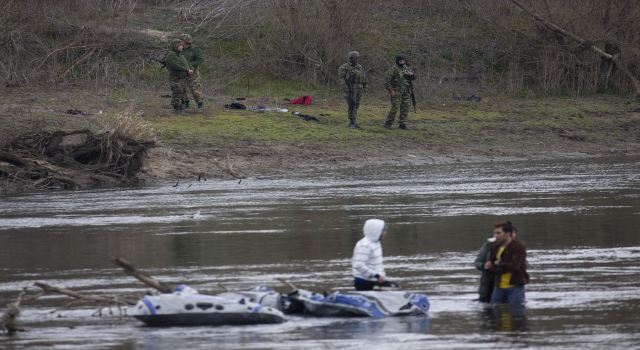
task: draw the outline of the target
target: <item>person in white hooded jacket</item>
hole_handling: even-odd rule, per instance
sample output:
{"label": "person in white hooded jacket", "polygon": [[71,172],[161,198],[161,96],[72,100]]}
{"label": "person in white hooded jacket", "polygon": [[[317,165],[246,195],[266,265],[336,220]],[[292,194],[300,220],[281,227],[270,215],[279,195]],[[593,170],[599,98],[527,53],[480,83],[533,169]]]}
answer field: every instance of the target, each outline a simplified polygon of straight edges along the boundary
{"label": "person in white hooded jacket", "polygon": [[382,248],[380,242],[384,238],[387,233],[385,221],[378,219],[370,219],[365,222],[363,230],[365,237],[358,241],[354,249],[352,261],[352,268],[354,276],[354,285],[357,291],[367,290],[382,289],[379,287],[393,287],[397,285],[387,281],[383,263]]}

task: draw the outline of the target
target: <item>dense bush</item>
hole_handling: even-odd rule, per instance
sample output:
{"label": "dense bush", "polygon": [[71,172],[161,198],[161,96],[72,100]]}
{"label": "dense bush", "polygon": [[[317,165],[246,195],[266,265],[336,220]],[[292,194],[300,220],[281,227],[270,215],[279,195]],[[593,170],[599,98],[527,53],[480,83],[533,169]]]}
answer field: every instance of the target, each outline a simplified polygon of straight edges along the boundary
{"label": "dense bush", "polygon": [[[203,73],[212,83],[209,87],[224,91],[235,83],[259,84],[280,79],[302,81],[317,87],[337,85],[336,69],[344,62],[349,51],[356,50],[362,54],[362,62],[369,71],[374,84],[381,85],[384,73],[397,54],[406,54],[421,78],[415,83],[422,93],[437,91],[455,92],[473,89],[490,89],[496,93],[525,94],[565,94],[578,95],[605,92],[627,94],[636,92],[632,79],[618,68],[625,67],[632,76],[640,77],[640,9],[635,0],[580,0],[569,2],[558,0],[534,0],[527,2],[525,8],[585,40],[580,42],[551,29],[515,4],[516,0],[385,0],[70,0],[1,0],[3,11],[0,15],[0,78],[5,86],[28,84],[69,84],[141,87],[156,83],[164,75],[153,73],[148,64],[148,53],[160,51],[168,38],[184,32],[193,33],[197,44],[205,50],[207,61]],[[594,52],[592,45],[617,58],[618,65]]]}

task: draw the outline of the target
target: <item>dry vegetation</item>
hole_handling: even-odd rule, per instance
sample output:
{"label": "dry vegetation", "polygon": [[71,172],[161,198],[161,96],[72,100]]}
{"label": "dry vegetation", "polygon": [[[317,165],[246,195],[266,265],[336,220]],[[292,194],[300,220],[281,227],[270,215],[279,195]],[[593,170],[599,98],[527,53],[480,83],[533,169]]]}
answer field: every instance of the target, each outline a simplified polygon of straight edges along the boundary
{"label": "dry vegetation", "polygon": [[[213,88],[220,90],[245,78],[252,85],[280,79],[302,80],[316,86],[335,84],[335,72],[349,50],[360,50],[375,82],[380,80],[392,57],[400,53],[409,55],[416,70],[425,78],[418,81],[422,92],[432,91],[444,83],[454,93],[457,85],[514,94],[561,95],[586,95],[601,92],[627,94],[636,92],[631,76],[640,76],[640,8],[634,0],[599,1],[595,0],[566,1],[554,0],[517,1],[513,0],[484,1],[478,0],[453,1],[443,0],[187,0],[183,1],[165,0],[1,0],[3,11],[0,18],[0,44],[4,53],[0,59],[0,79],[5,87],[32,84],[142,87],[160,83],[164,75],[149,73],[148,53],[163,50],[165,37],[183,32],[192,33],[206,50],[210,65],[204,73],[217,82]],[[551,23],[577,37],[569,36],[547,25]],[[615,59],[606,58],[594,51],[593,46]],[[544,20],[535,20],[534,13]]]}
{"label": "dry vegetation", "polygon": [[[202,69],[207,97],[241,94],[257,101],[273,100],[284,89],[289,98],[303,91],[315,90],[315,95],[336,106],[337,68],[350,50],[358,50],[371,77],[373,96],[381,97],[384,74],[396,54],[406,54],[419,77],[415,84],[419,103],[431,107],[458,94],[473,92],[488,96],[540,97],[549,96],[586,97],[601,93],[635,98],[640,90],[640,8],[634,0],[593,1],[529,0],[463,1],[433,0],[0,0],[0,87],[9,97],[36,91],[68,91],[82,89],[108,95],[115,108],[107,115],[121,114],[117,118],[93,124],[90,131],[61,124],[57,130],[38,128],[39,112],[31,112],[30,107],[5,101],[0,116],[8,121],[0,129],[0,136],[18,137],[0,142],[2,149],[60,166],[81,164],[115,178],[127,179],[141,168],[141,155],[132,156],[133,148],[154,146],[155,137],[134,108],[122,111],[124,96],[146,96],[138,102],[148,110],[159,90],[166,94],[166,73],[148,59],[150,54],[160,56],[165,50],[167,41],[183,33],[191,33],[207,59]],[[35,173],[21,169],[22,187],[74,187],[73,183],[60,183],[44,168]],[[5,166],[0,171],[3,177],[17,181],[15,169]],[[30,130],[18,114],[20,110],[37,122]],[[238,136],[236,126],[231,138],[244,142],[248,132]],[[146,118],[164,117],[168,113],[156,110]],[[15,130],[27,132],[17,136]]]}

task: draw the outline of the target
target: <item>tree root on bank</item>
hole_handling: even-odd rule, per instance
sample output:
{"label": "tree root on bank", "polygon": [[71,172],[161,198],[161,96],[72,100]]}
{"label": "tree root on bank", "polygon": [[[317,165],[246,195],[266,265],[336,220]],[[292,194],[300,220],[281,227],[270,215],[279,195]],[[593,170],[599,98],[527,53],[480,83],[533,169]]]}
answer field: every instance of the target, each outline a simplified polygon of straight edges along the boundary
{"label": "tree root on bank", "polygon": [[[156,146],[156,141],[142,141],[120,138],[109,132],[93,133],[86,129],[66,132],[62,131],[32,133],[19,136],[4,145],[0,151],[0,178],[6,182],[3,187],[15,189],[51,189],[55,188],[76,189],[82,185],[53,167],[79,173],[91,173],[90,177],[95,181],[101,181],[97,175],[104,175],[125,183],[130,181],[141,168],[143,164],[143,158],[147,151]],[[71,136],[76,138],[72,140],[65,139]],[[78,137],[83,138],[78,142]]]}

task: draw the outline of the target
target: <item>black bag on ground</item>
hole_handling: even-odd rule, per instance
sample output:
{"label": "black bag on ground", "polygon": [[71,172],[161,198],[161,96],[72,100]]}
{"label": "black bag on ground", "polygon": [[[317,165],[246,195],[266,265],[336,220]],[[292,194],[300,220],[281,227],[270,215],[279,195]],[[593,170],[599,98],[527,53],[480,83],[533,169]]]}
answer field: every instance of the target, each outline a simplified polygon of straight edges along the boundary
{"label": "black bag on ground", "polygon": [[232,109],[246,109],[246,106],[242,104],[238,103],[230,103],[232,104],[228,104],[224,105],[225,108]]}

